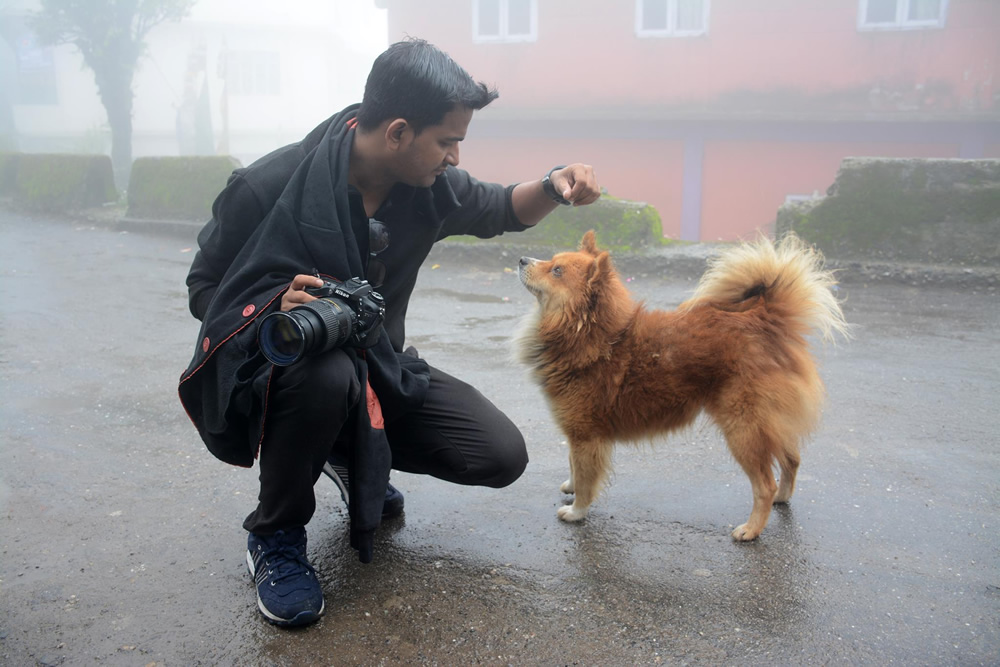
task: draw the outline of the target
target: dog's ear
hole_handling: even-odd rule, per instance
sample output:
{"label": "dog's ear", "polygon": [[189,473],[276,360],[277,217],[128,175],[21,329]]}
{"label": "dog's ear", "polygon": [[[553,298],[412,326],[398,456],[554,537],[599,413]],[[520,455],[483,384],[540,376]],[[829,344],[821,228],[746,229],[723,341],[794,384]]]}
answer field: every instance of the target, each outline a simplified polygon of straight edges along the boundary
{"label": "dog's ear", "polygon": [[594,230],[589,230],[584,234],[579,247],[579,251],[584,252],[593,256],[597,256],[599,252],[596,245],[596,236]]}
{"label": "dog's ear", "polygon": [[610,255],[607,251],[599,252],[595,250],[592,254],[597,255],[589,268],[587,281],[588,287],[592,292],[603,283],[605,277],[613,270]]}

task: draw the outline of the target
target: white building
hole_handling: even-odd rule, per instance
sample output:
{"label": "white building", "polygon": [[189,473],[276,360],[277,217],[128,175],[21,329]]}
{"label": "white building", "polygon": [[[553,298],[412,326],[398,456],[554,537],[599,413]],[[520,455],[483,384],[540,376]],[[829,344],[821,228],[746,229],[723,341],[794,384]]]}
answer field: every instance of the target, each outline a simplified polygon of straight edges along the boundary
{"label": "white building", "polygon": [[[246,164],[274,148],[298,140],[320,121],[347,105],[360,100],[371,62],[388,45],[384,12],[373,3],[344,0],[289,0],[283,3],[246,2],[242,0],[199,0],[185,20],[155,26],[147,38],[147,54],[140,62],[133,83],[133,156],[228,153]],[[110,132],[91,72],[74,46],[41,47],[23,19],[38,6],[31,0],[9,0],[0,5],[0,148],[31,152],[109,153]]]}

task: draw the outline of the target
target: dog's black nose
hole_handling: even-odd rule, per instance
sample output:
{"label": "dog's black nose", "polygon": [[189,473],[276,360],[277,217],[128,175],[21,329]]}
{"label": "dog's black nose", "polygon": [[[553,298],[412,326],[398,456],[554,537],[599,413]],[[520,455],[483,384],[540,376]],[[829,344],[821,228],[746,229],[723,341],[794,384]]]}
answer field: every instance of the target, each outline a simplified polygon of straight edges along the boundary
{"label": "dog's black nose", "polygon": [[522,266],[526,266],[530,264],[531,260],[530,258],[526,257],[521,257],[518,263]]}

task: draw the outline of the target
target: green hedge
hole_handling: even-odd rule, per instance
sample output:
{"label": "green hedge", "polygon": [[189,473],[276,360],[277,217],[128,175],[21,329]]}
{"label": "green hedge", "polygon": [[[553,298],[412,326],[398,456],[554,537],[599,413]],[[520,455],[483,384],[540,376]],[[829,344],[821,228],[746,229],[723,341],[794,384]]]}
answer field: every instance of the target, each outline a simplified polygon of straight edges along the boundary
{"label": "green hedge", "polygon": [[0,195],[8,195],[13,194],[16,186],[16,171],[18,154],[9,152],[0,152]]}
{"label": "green hedge", "polygon": [[132,167],[128,197],[127,217],[140,219],[201,221],[210,218],[212,202],[225,186],[232,171],[241,166],[237,159],[227,156],[185,156],[181,157],[152,157],[135,159]]}
{"label": "green hedge", "polygon": [[1000,160],[895,159],[883,158],[849,158],[844,160],[829,196],[814,203],[787,205],[778,212],[776,235],[792,229],[805,239],[821,248],[828,257],[989,264],[1000,259]]}
{"label": "green hedge", "polygon": [[598,201],[590,205],[578,207],[560,206],[535,227],[521,235],[503,235],[492,240],[497,243],[525,242],[565,249],[576,248],[585,232],[592,229],[596,232],[599,247],[615,251],[633,251],[657,247],[670,243],[663,236],[661,219],[656,209],[647,203],[620,199],[604,194]]}
{"label": "green hedge", "polygon": [[97,206],[117,200],[118,194],[114,184],[111,159],[106,155],[53,154],[37,154],[21,153],[16,156],[14,199],[17,204],[30,209],[57,212],[73,211]]}

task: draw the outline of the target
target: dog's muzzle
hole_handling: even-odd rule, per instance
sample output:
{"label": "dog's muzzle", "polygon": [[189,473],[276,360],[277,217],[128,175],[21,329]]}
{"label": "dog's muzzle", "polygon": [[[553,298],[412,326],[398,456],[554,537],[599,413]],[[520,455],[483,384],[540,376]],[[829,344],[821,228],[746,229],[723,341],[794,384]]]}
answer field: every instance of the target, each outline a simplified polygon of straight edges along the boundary
{"label": "dog's muzzle", "polygon": [[529,286],[526,281],[528,272],[533,265],[537,264],[539,260],[528,257],[521,257],[519,261],[518,274],[520,280],[525,286]]}

